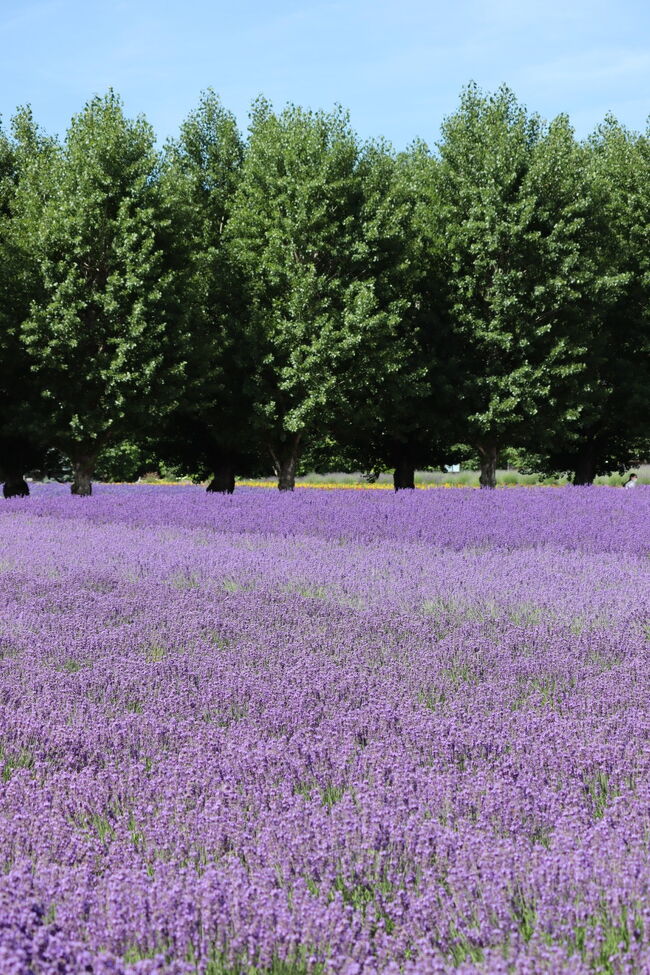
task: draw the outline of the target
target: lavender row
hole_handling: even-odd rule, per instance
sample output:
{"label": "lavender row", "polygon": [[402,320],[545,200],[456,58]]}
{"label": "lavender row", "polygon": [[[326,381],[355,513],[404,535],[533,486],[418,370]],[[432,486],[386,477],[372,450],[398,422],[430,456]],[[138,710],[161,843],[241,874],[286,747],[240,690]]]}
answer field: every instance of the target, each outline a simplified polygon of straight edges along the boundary
{"label": "lavender row", "polygon": [[232,497],[206,499],[200,487],[127,485],[121,486],[98,485],[92,503],[70,503],[67,485],[34,485],[31,500],[13,499],[11,506],[0,507],[0,517],[12,520],[17,511],[41,516],[100,524],[122,523],[132,527],[173,527],[239,535],[314,536],[339,541],[379,542],[390,538],[401,544],[417,542],[457,550],[478,547],[506,549],[551,546],[569,551],[646,554],[647,538],[639,529],[650,520],[650,492],[644,487],[628,493],[616,488],[514,488],[490,493],[485,499],[476,490],[442,489],[398,493],[370,490],[298,490],[289,503],[270,490],[240,487]]}

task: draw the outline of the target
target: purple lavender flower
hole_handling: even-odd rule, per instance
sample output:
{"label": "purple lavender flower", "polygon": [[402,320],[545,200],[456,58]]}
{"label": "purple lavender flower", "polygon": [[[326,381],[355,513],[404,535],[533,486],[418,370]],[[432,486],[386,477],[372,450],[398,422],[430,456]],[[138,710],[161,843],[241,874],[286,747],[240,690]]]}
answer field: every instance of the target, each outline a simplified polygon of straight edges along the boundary
{"label": "purple lavender flower", "polygon": [[650,489],[515,489],[501,492],[427,491],[405,496],[373,491],[298,491],[292,496],[245,488],[232,497],[206,496],[199,488],[100,487],[90,503],[49,485],[0,509],[0,972],[4,975],[230,975],[236,973],[385,975],[457,972],[640,972],[650,970]]}

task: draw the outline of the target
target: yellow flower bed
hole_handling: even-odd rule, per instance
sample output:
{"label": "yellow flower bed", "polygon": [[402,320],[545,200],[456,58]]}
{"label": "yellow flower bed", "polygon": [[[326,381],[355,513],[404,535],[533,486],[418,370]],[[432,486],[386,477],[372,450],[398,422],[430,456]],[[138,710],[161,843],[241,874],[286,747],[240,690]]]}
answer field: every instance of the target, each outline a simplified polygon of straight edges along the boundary
{"label": "yellow flower bed", "polygon": [[[296,484],[296,489],[323,489],[330,490],[334,489],[355,490],[394,490],[393,485],[386,483],[370,483],[366,484],[330,482],[301,482]],[[238,486],[277,488],[277,480],[242,480],[237,482]],[[445,482],[441,484],[426,484],[416,485],[416,489],[423,490],[442,488],[452,488],[475,487],[471,485],[458,485]]]}

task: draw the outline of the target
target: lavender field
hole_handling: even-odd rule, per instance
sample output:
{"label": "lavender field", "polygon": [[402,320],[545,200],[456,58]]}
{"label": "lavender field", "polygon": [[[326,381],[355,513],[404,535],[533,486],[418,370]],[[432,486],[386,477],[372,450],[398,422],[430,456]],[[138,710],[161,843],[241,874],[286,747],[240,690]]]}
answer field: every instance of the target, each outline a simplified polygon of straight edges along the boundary
{"label": "lavender field", "polygon": [[32,498],[7,502],[0,508],[0,966],[1,975],[123,975],[129,973],[410,975],[449,972],[648,972],[650,960],[650,488],[447,490],[394,494],[376,491],[299,491],[290,496],[251,487],[222,498],[188,487],[100,487],[91,499],[71,498],[64,487],[36,487]]}

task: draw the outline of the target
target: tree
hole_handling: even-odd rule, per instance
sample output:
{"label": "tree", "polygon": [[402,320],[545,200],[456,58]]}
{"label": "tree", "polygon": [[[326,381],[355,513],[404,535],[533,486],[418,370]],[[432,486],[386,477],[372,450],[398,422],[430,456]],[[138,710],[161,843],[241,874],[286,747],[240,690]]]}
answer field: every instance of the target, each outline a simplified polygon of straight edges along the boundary
{"label": "tree", "polygon": [[586,320],[593,319],[596,307],[613,300],[616,287],[593,252],[590,228],[592,198],[584,168],[584,152],[576,143],[567,119],[561,116],[548,126],[525,110],[506,87],[488,98],[472,85],[463,92],[460,109],[443,123],[440,151],[438,213],[432,213],[446,242],[447,298],[457,359],[462,365],[457,400],[467,434],[459,438],[477,448],[481,457],[481,487],[494,487],[499,446],[528,446],[537,439],[547,443],[575,417],[575,404],[570,403],[576,377],[585,367],[580,355]]}
{"label": "tree", "polygon": [[50,156],[48,168],[34,168],[22,189],[21,204],[29,245],[38,262],[43,282],[43,298],[33,304],[21,331],[49,413],[49,442],[69,455],[73,470],[72,493],[90,495],[93,469],[101,449],[150,427],[169,404],[182,368],[184,349],[181,308],[174,290],[176,280],[164,250],[169,221],[161,205],[153,131],[143,118],[126,119],[120,99],[111,91],[106,96],[94,98],[74,117],[63,146]]}
{"label": "tree", "polygon": [[439,466],[447,456],[452,436],[453,377],[455,366],[451,352],[443,297],[441,246],[429,214],[436,204],[434,174],[437,163],[423,143],[416,143],[409,151],[394,157],[383,144],[368,146],[361,163],[364,174],[364,246],[369,275],[373,278],[376,301],[384,313],[384,330],[375,334],[375,348],[365,357],[374,382],[370,399],[356,406],[354,430],[366,471],[392,467],[395,491],[415,487],[415,467]]}
{"label": "tree", "polygon": [[245,287],[228,247],[226,235],[235,194],[239,185],[244,149],[234,116],[225,109],[211,90],[203,94],[198,107],[181,126],[180,139],[167,143],[161,183],[174,217],[177,235],[185,244],[186,279],[184,291],[190,337],[185,387],[177,407],[169,414],[158,443],[166,458],[201,476],[211,477],[208,491],[233,492],[236,474],[249,467],[254,450],[253,399],[252,387],[255,353],[245,312]]}
{"label": "tree", "polygon": [[344,112],[309,112],[291,105],[278,115],[262,98],[253,107],[249,141],[228,232],[233,255],[245,275],[248,296],[250,331],[256,349],[254,382],[255,398],[253,420],[271,457],[281,490],[293,490],[300,449],[310,437],[317,439],[346,417],[348,422],[354,422],[354,403],[361,386],[372,386],[374,367],[369,351],[374,348],[376,337],[385,333],[386,315],[377,299],[373,277],[368,271],[364,240],[364,195],[359,143]]}
{"label": "tree", "polygon": [[650,224],[650,136],[630,132],[609,117],[584,146],[583,171],[588,174],[593,199],[592,212],[597,218],[592,250],[600,254],[609,274],[613,300],[600,301],[595,314],[584,319],[580,345],[580,357],[583,367],[573,397],[575,420],[564,432],[560,446],[554,444],[540,459],[544,470],[573,471],[575,484],[591,484],[596,476],[617,470],[622,472],[648,454],[650,407],[648,401],[650,382],[650,256],[646,245]]}
{"label": "tree", "polygon": [[20,327],[29,310],[30,302],[39,298],[41,284],[37,266],[22,236],[15,208],[21,182],[32,167],[45,164],[51,153],[53,142],[41,133],[35,125],[29,109],[22,109],[13,117],[11,137],[0,130],[0,399],[2,406],[0,413],[0,480],[4,481],[3,492],[5,497],[29,495],[29,488],[23,476],[25,471],[37,466],[43,460],[45,445],[42,441],[43,416],[39,414],[39,391],[25,350],[20,339]]}

